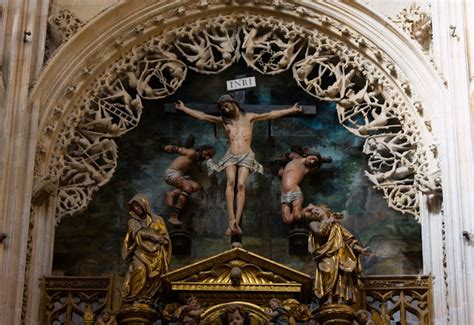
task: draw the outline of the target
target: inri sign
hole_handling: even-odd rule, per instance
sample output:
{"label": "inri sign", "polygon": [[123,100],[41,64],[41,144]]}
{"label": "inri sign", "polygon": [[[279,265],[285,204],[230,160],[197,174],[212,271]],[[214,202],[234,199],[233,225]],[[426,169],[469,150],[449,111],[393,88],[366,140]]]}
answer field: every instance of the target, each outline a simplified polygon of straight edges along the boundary
{"label": "inri sign", "polygon": [[236,79],[227,81],[227,91],[231,91],[241,89],[256,87],[256,81],[255,77],[245,77],[247,78]]}

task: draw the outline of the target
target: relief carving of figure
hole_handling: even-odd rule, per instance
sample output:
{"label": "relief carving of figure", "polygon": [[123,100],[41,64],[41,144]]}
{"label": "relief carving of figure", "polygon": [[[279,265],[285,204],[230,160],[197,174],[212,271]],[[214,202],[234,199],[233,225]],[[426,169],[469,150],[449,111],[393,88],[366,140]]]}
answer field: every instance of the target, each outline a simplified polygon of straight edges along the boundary
{"label": "relief carving of figure", "polygon": [[200,189],[200,185],[196,182],[190,179],[189,172],[193,166],[209,159],[213,157],[215,153],[215,148],[209,145],[203,145],[196,149],[174,146],[176,145],[168,145],[164,147],[165,152],[173,154],[179,154],[165,171],[164,178],[166,183],[176,188],[176,190],[167,193],[166,202],[173,210],[168,221],[175,225],[181,225],[181,221],[179,219],[180,212],[185,205],[189,196]]}
{"label": "relief carving of figure", "polygon": [[270,324],[275,325],[285,325],[290,324],[290,321],[289,312],[286,308],[282,306],[282,304],[280,300],[276,298],[272,298],[270,301],[270,305],[271,311],[265,313],[271,318],[270,320]]}
{"label": "relief carving of figure", "polygon": [[317,264],[315,276],[314,293],[324,304],[351,304],[355,302],[357,292],[360,280],[361,270],[360,255],[371,255],[370,249],[362,247],[356,238],[345,228],[339,223],[342,218],[342,214],[333,212],[325,205],[315,205],[311,204],[302,210],[307,220],[314,220],[309,223],[311,233],[309,238],[308,249]]}
{"label": "relief carving of figure", "polygon": [[148,199],[142,194],[136,194],[129,202],[129,212],[130,218],[128,222],[128,230],[123,244],[122,253],[123,257],[128,263],[128,269],[123,286],[122,293],[123,301],[126,303],[141,302],[152,305],[163,288],[160,279],[160,275],[168,271],[171,254],[171,242],[163,219],[152,212]]}
{"label": "relief carving of figure", "polygon": [[100,314],[95,323],[95,325],[116,325],[117,323],[113,312],[107,309]]}
{"label": "relief carving of figure", "polygon": [[331,157],[323,157],[317,152],[311,153],[306,151],[299,146],[293,146],[290,152],[285,155],[290,160],[285,166],[280,169],[279,174],[282,178],[281,191],[281,208],[283,221],[287,224],[291,224],[292,222],[301,220],[302,217],[301,212],[303,204],[303,194],[299,186],[305,176],[315,168],[320,167],[322,163],[327,163],[332,161]]}
{"label": "relief carving of figure", "polygon": [[366,310],[361,309],[356,312],[356,319],[353,323],[353,325],[375,325],[374,321],[369,318],[369,312]]}
{"label": "relief carving of figure", "polygon": [[204,310],[199,303],[198,299],[195,297],[191,297],[187,299],[187,305],[180,308],[179,314],[179,318],[176,324],[189,325],[196,325],[200,323],[200,317]]}
{"label": "relief carving of figure", "polygon": [[[302,112],[302,107],[298,104],[293,105],[293,107],[259,114],[253,113],[246,113],[235,98],[229,95],[223,95],[218,101],[218,108],[222,114],[221,116],[214,116],[186,107],[180,100],[176,103],[175,108],[195,118],[212,123],[223,125],[226,132],[229,145],[229,149],[224,156],[219,162],[215,163],[210,159],[208,162],[208,167],[209,173],[218,172],[225,170],[227,179],[226,192],[228,223],[228,229],[226,233],[230,235],[242,234],[240,226],[241,219],[245,202],[245,189],[248,176],[252,172],[256,172],[263,173],[263,167],[256,161],[254,153],[251,148],[253,124],[255,122],[273,119],[285,116],[290,114]],[[236,204],[234,207],[234,200]]]}
{"label": "relief carving of figure", "polygon": [[238,305],[231,305],[226,308],[222,317],[222,324],[227,325],[246,325],[250,323],[248,316]]}

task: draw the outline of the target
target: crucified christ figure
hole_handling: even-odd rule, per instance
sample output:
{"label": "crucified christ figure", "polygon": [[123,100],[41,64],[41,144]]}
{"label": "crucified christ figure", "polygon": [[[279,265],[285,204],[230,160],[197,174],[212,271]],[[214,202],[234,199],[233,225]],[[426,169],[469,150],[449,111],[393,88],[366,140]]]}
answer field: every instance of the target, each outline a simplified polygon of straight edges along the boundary
{"label": "crucified christ figure", "polygon": [[219,162],[215,163],[209,159],[207,163],[209,173],[225,170],[227,179],[226,188],[227,213],[228,217],[228,228],[225,234],[232,235],[237,235],[242,233],[240,223],[245,203],[245,192],[246,182],[250,172],[256,172],[263,173],[263,167],[255,159],[255,155],[251,148],[253,123],[257,121],[262,121],[282,117],[290,114],[302,112],[302,107],[297,103],[290,108],[272,111],[260,114],[254,113],[246,113],[240,106],[236,99],[229,95],[222,95],[217,103],[222,116],[214,116],[186,107],[180,100],[175,104],[175,108],[197,119],[216,124],[221,124],[225,129],[229,145],[229,149],[224,156]]}

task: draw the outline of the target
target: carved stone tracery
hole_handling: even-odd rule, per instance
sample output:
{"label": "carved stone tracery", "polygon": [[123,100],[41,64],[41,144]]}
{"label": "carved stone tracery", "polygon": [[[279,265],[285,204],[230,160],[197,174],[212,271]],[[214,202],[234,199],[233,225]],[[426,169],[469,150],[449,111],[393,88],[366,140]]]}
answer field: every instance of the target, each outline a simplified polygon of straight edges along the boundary
{"label": "carved stone tracery", "polygon": [[[134,29],[133,35],[148,33],[148,39],[122,50],[122,56],[110,65],[85,88],[60,124],[56,124],[64,109],[60,104],[45,128],[45,137],[41,140],[37,155],[37,173],[41,175],[47,174],[59,179],[57,219],[83,211],[98,188],[110,180],[116,167],[117,147],[113,139],[136,127],[141,115],[141,99],[159,99],[174,93],[186,77],[187,68],[206,74],[220,73],[242,57],[248,66],[263,74],[274,75],[292,68],[295,81],[309,94],[321,100],[336,102],[340,124],[357,136],[365,138],[364,152],[369,156],[366,174],[378,190],[382,190],[389,206],[401,212],[418,216],[418,191],[431,195],[440,192],[439,168],[430,131],[424,124],[421,105],[415,106],[409,99],[417,101],[408,84],[396,70],[395,65],[379,52],[372,50],[370,43],[351,30],[326,17],[320,17],[299,6],[293,10],[301,16],[318,21],[320,28],[309,29],[281,18],[243,13],[205,18],[156,34],[148,32],[167,17],[160,16]],[[347,38],[345,43],[325,32],[325,28]],[[65,90],[64,96],[78,96],[75,85]],[[49,159],[49,173],[38,170],[41,163]],[[115,46],[126,46],[127,37],[123,36],[115,42]],[[48,152],[43,149],[54,142],[53,151]],[[93,68],[83,70],[84,76],[88,76]],[[209,6],[200,2],[198,8]],[[291,4],[284,4],[285,9],[290,9]]]}

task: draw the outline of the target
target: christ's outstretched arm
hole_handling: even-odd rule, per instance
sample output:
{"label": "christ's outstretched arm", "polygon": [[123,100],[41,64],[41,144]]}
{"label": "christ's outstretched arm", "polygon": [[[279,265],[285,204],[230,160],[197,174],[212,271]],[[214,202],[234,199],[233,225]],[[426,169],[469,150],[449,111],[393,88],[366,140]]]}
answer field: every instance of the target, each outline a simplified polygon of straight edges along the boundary
{"label": "christ's outstretched arm", "polygon": [[249,116],[250,121],[254,122],[257,121],[262,121],[266,120],[279,118],[288,115],[296,113],[300,113],[304,111],[303,110],[302,106],[297,103],[296,103],[291,107],[286,109],[276,110],[265,113],[258,114],[254,113],[248,113],[248,118]]}
{"label": "christ's outstretched arm", "polygon": [[202,111],[195,110],[185,106],[183,102],[179,100],[175,104],[175,109],[183,112],[197,119],[217,124],[222,123],[222,118],[201,112]]}

